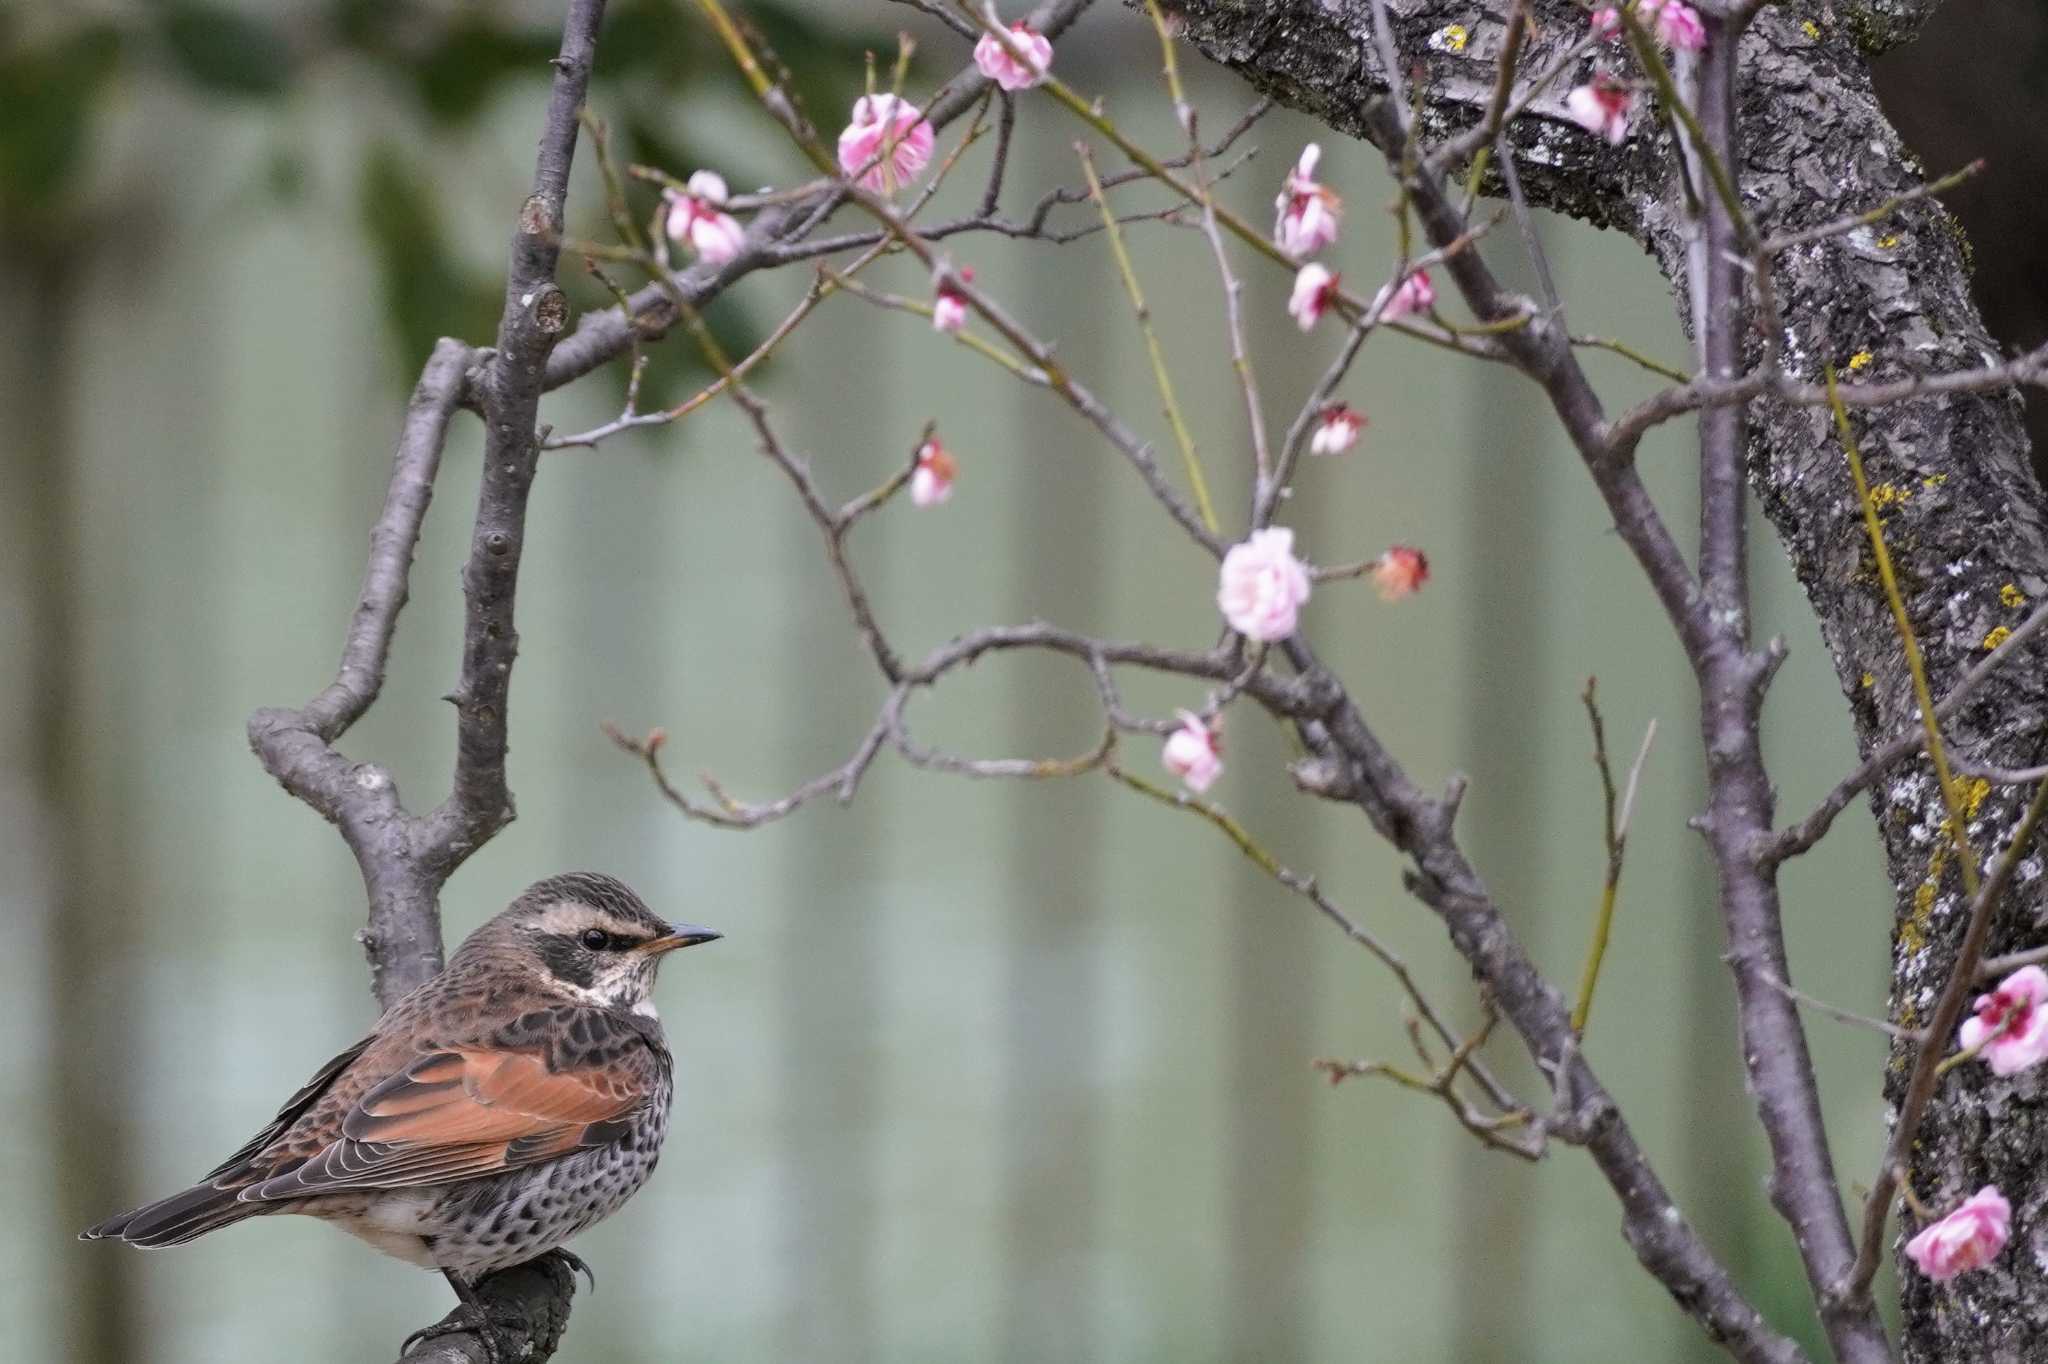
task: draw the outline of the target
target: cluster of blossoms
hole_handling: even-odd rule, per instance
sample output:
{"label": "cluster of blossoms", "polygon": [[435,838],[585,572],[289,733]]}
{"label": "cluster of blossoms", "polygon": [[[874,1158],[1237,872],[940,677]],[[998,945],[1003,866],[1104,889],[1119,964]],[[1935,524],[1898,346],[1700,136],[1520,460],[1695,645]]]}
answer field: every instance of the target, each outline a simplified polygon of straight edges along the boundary
{"label": "cluster of blossoms", "polygon": [[[1295,555],[1293,530],[1268,526],[1227,550],[1221,565],[1216,605],[1233,631],[1256,643],[1270,644],[1292,636],[1313,587],[1310,569]],[[1308,144],[1286,176],[1276,203],[1275,242],[1292,260],[1303,260],[1335,242],[1340,228],[1341,200],[1314,177],[1322,154],[1317,144]],[[1192,791],[1205,791],[1222,772],[1220,734],[1216,722],[1182,710],[1179,727],[1167,737],[1162,763]],[[1322,263],[1308,259],[1297,272],[1287,308],[1304,333],[1343,298],[1339,274]],[[1394,545],[1365,568],[1383,600],[1394,601],[1418,591],[1430,576],[1426,555],[1411,546]],[[1333,402],[1317,411],[1306,448],[1314,456],[1338,455],[1354,447],[1367,423],[1366,417],[1345,403]],[[1427,270],[1416,270],[1384,286],[1372,304],[1379,321],[1389,321],[1432,309],[1436,297]]]}
{"label": "cluster of blossoms", "polygon": [[[2008,975],[1995,989],[1975,999],[1972,1014],[1958,1030],[1962,1057],[1981,1057],[1996,1075],[2009,1076],[2048,1060],[2048,973],[2039,966],[2025,966]],[[1948,1214],[1928,1224],[1908,1241],[1904,1251],[1922,1273],[1939,1282],[1986,1266],[2000,1254],[2010,1238],[2011,1205],[1995,1185],[1986,1185]]]}
{"label": "cluster of blossoms", "polygon": [[[1589,132],[1617,146],[1626,139],[1636,96],[1627,83],[1604,70],[1566,95],[1567,116]],[[1696,53],[1706,45],[1706,30],[1696,11],[1680,0],[1637,0],[1633,12],[1658,42],[1676,52]],[[1608,6],[1595,9],[1590,19],[1594,36],[1617,42],[1623,33],[1622,13],[1618,7]]]}
{"label": "cluster of blossoms", "polygon": [[[1314,178],[1321,154],[1318,143],[1305,145],[1294,167],[1288,171],[1276,201],[1275,242],[1289,258],[1302,262],[1336,241],[1341,223],[1341,198]],[[1287,308],[1303,332],[1311,331],[1323,315],[1342,298],[1339,274],[1319,262],[1308,261],[1298,270]],[[1392,287],[1380,315],[1383,321],[1426,310],[1433,304],[1433,290],[1426,272],[1418,271]]]}
{"label": "cluster of blossoms", "polygon": [[[1293,635],[1313,584],[1308,568],[1293,552],[1293,530],[1268,526],[1226,552],[1220,571],[1217,605],[1232,629],[1255,643],[1273,643]],[[936,133],[922,111],[892,92],[860,96],[837,143],[841,172],[871,192],[888,195],[915,181],[931,163]],[[679,189],[668,190],[665,232],[699,258],[719,265],[734,258],[743,246],[744,228],[726,211],[727,183],[713,171],[699,170]],[[1303,260],[1337,241],[1342,201],[1315,178],[1321,148],[1310,143],[1287,175],[1276,205],[1275,239],[1292,259]],[[1045,37],[1019,23],[1005,39],[986,33],[975,46],[975,61],[982,74],[1008,92],[1031,88],[1047,79],[1053,50]],[[1183,710],[1179,726],[1166,739],[1163,764],[1192,790],[1205,791],[1222,773],[1220,724]],[[909,481],[910,500],[918,507],[935,507],[950,499],[959,468],[953,456],[934,435],[919,447]],[[1338,275],[1327,267],[1310,261],[1297,276],[1289,309],[1305,332],[1340,298]],[[1417,591],[1429,574],[1422,552],[1399,544],[1374,561],[1369,571],[1382,597],[1390,601]],[[1367,419],[1344,403],[1332,403],[1318,413],[1308,450],[1315,455],[1336,455],[1355,445]],[[961,286],[973,283],[971,267],[942,274],[933,294],[932,325],[939,333],[958,333],[971,311]],[[1427,310],[1435,300],[1428,273],[1417,271],[1384,288],[1374,303],[1383,321]]]}

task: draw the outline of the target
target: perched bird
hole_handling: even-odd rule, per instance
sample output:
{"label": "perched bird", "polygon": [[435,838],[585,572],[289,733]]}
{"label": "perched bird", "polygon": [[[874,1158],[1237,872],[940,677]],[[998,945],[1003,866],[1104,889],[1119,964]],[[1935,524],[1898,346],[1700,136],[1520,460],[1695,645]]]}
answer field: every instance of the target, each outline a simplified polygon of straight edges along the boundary
{"label": "perched bird", "polygon": [[622,881],[594,873],[572,873],[537,882],[467,939],[442,971],[386,1011],[369,1035],[321,1067],[262,1130],[193,1188],[100,1222],[81,1235],[149,1248],[172,1246],[252,1216],[296,1212],[326,1220],[396,1257],[443,1273],[478,1325],[483,1319],[473,1286],[486,1274],[545,1255],[621,1206],[649,1178],[664,1142],[671,1100],[671,1059],[649,991],[666,952],[720,938],[715,931],[661,920]]}

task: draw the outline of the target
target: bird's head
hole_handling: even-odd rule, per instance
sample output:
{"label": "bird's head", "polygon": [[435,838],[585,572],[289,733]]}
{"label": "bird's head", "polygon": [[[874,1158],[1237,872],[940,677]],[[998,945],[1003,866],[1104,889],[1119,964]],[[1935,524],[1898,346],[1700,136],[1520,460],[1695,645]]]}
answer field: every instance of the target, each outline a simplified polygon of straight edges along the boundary
{"label": "bird's head", "polygon": [[645,1012],[660,960],[672,950],[717,940],[721,935],[711,929],[661,919],[621,880],[597,873],[568,873],[535,883],[472,938],[497,953],[509,951],[527,959],[545,989],[585,1004]]}

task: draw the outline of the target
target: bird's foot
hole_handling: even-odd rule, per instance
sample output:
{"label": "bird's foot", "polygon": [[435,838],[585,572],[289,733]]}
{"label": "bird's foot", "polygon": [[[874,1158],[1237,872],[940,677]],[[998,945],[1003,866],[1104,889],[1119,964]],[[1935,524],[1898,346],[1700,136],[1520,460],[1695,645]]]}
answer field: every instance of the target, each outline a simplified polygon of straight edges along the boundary
{"label": "bird's foot", "polygon": [[543,1254],[540,1259],[557,1259],[571,1272],[572,1278],[574,1274],[581,1273],[588,1283],[590,1289],[593,1293],[596,1287],[594,1271],[581,1257],[563,1247],[557,1247]]}
{"label": "bird's foot", "polygon": [[479,1343],[489,1364],[505,1364],[492,1318],[480,1301],[464,1301],[440,1321],[410,1333],[401,1345],[400,1358],[408,1357],[417,1344],[449,1335],[464,1334],[473,1336]]}
{"label": "bird's foot", "polygon": [[416,1343],[454,1334],[469,1334],[478,1341],[489,1364],[506,1364],[498,1339],[497,1326],[504,1316],[494,1317],[486,1301],[475,1286],[453,1272],[444,1270],[442,1275],[459,1299],[459,1305],[440,1321],[408,1335],[401,1348],[401,1359],[408,1355]]}

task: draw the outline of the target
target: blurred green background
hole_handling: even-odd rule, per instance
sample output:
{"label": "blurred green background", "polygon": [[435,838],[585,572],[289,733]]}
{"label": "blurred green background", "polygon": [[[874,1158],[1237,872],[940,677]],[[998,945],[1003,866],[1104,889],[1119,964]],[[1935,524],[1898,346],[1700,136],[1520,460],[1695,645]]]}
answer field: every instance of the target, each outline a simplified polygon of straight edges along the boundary
{"label": "blurred green background", "polygon": [[[970,783],[881,761],[856,800],[741,835],[684,823],[597,728],[667,726],[669,765],[763,798],[843,759],[881,699],[807,519],[729,408],[715,405],[678,426],[547,457],[533,500],[512,727],[519,820],[457,875],[444,900],[451,944],[535,877],[581,866],[620,873],[663,909],[725,929],[727,941],[672,965],[661,994],[680,1069],[669,1157],[645,1194],[579,1243],[603,1287],[579,1298],[564,1360],[1692,1360],[1719,1357],[1632,1262],[1604,1185],[1572,1150],[1532,1167],[1479,1151],[1436,1105],[1371,1081],[1330,1089],[1311,1059],[1405,1054],[1398,996],[1376,965],[1203,826],[1093,777],[1055,784]],[[0,1315],[20,1360],[366,1360],[446,1309],[445,1286],[307,1220],[264,1219],[161,1256],[72,1240],[88,1220],[187,1183],[370,1021],[357,872],[335,833],[266,778],[242,741],[252,708],[302,700],[330,678],[406,390],[434,335],[489,339],[507,230],[528,183],[557,5],[311,0],[300,4],[18,3],[0,12],[0,358],[7,496],[0,499],[0,980],[0,1110],[8,1215],[0,1221]],[[1532,387],[1391,336],[1374,340],[1343,394],[1373,421],[1356,453],[1306,466],[1285,518],[1325,563],[1418,542],[1436,571],[1421,597],[1388,607],[1357,583],[1319,589],[1307,629],[1420,781],[1472,775],[1464,831],[1518,931],[1555,979],[1575,979],[1601,871],[1597,791],[1578,691],[1596,673],[1618,751],[1660,721],[1589,1050],[1689,1212],[1779,1325],[1807,1332],[1798,1263],[1762,1192],[1764,1165],[1742,1085],[1705,859],[1683,820],[1701,801],[1690,682],[1653,602]],[[1031,619],[1197,647],[1214,637],[1213,570],[1068,411],[903,317],[835,298],[762,373],[760,387],[835,496],[879,482],[933,416],[964,467],[955,500],[938,512],[894,505],[858,530],[853,549],[897,642],[914,654],[976,624]],[[592,102],[633,158],[721,170],[737,188],[795,180],[800,162],[742,94],[684,0],[618,0],[603,39]],[[1263,839],[1406,953],[1461,1024],[1478,1017],[1470,981],[1359,816],[1294,794],[1283,736],[1239,706],[1219,797]],[[383,699],[344,747],[390,765],[415,808],[446,789],[462,555],[476,479],[474,421],[459,419]],[[1135,328],[1098,238],[1066,248],[964,237],[950,247],[1136,425],[1163,437]],[[1889,894],[1862,809],[1828,847],[1790,870],[1787,925],[1800,984],[1851,1009],[1883,1012]],[[1156,224],[1131,235],[1226,515],[1242,518],[1247,455],[1205,244]],[[1099,732],[1087,674],[1063,660],[991,657],[912,711],[919,733],[977,755],[1074,753]],[[1758,543],[1763,625],[1794,648],[1769,707],[1774,769],[1787,809],[1805,808],[1854,758],[1844,707],[1803,605],[1767,534]],[[777,44],[828,131],[899,24],[923,39],[914,89],[958,66],[964,45],[900,5],[785,1],[741,6]],[[1666,286],[1627,241],[1546,222],[1572,325],[1686,363]],[[1175,145],[1150,32],[1107,4],[1059,46],[1059,69],[1153,146]],[[1881,1039],[1817,1021],[1813,1039],[1846,1178],[1879,1152]],[[1252,340],[1274,420],[1290,415],[1337,338],[1292,329],[1283,274],[1246,258]],[[1361,283],[1392,260],[1388,186],[1370,149],[1323,134],[1326,173],[1350,206],[1338,263]],[[1077,179],[1074,121],[1026,96],[1007,205]],[[1256,220],[1312,126],[1276,113],[1226,196]],[[802,269],[748,279],[713,311],[736,345],[765,333],[804,287]],[[1642,457],[1674,524],[1690,523],[1687,442],[1670,429]],[[617,411],[621,375],[551,396],[543,420],[578,429]],[[1207,129],[1226,127],[1251,97],[1192,57]],[[1156,715],[1199,699],[1192,687],[1129,676],[1131,702]],[[572,231],[603,232],[592,162],[578,158]],[[657,398],[703,381],[674,341],[649,376]],[[1647,391],[1639,370],[1592,359],[1611,405]],[[932,211],[948,213],[979,189],[984,145]],[[925,281],[893,264],[872,277],[917,296]],[[1487,249],[1513,275],[1522,253],[1505,231]],[[1529,1088],[1506,1029],[1491,1051]]]}

